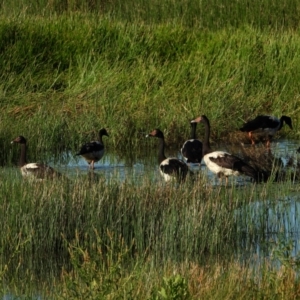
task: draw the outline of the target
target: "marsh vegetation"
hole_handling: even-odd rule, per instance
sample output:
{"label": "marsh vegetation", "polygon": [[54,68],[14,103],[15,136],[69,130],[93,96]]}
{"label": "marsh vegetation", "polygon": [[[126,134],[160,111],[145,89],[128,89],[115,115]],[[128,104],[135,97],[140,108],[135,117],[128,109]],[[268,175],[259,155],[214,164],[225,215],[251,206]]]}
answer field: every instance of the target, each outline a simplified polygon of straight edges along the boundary
{"label": "marsh vegetation", "polygon": [[[95,139],[100,128],[105,127],[109,133],[106,143],[108,153],[113,153],[117,161],[121,157],[131,164],[156,150],[156,143],[145,141],[144,137],[151,129],[160,127],[164,131],[168,149],[179,149],[190,134],[189,121],[201,114],[209,115],[212,126],[211,139],[213,146],[220,142],[235,145],[241,151],[241,142],[250,142],[238,130],[244,121],[262,113],[280,116],[284,114],[292,117],[294,130],[283,129],[276,137],[298,139],[299,61],[299,5],[297,1],[257,1],[250,4],[246,1],[55,1],[2,1],[0,17],[0,106],[1,116],[0,139],[0,163],[1,219],[0,256],[1,294],[36,298],[71,299],[255,299],[261,298],[292,299],[299,297],[299,264],[297,251],[299,212],[299,184],[295,178],[297,163],[288,170],[289,175],[279,182],[231,184],[227,187],[212,184],[211,178],[201,171],[195,183],[164,185],[150,170],[137,177],[118,178],[101,176],[88,177],[88,171],[72,176],[70,181],[51,181],[32,183],[24,181],[15,166],[19,156],[19,149],[10,145],[12,138],[23,134],[28,140],[28,161],[51,161],[52,165],[64,163],[62,153],[76,153],[82,143]],[[205,135],[200,126],[196,133],[200,139]],[[157,167],[152,157],[149,163]],[[259,252],[257,259],[251,254]]]}

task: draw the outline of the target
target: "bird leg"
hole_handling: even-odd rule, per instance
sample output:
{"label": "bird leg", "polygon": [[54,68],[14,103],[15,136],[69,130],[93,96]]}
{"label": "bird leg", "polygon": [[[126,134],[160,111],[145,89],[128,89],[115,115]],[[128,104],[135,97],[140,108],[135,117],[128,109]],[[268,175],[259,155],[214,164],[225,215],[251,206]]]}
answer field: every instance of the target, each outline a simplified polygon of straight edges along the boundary
{"label": "bird leg", "polygon": [[225,177],[225,186],[227,186],[228,182],[228,176],[223,176],[225,175],[221,172],[217,174],[217,175],[219,179],[220,184],[222,187],[223,177]]}
{"label": "bird leg", "polygon": [[248,134],[249,137],[251,141],[252,146],[253,145],[255,145],[255,142],[253,138],[253,136],[251,130]]}
{"label": "bird leg", "polygon": [[226,176],[225,179],[225,185],[227,188],[228,184],[228,176]]}
{"label": "bird leg", "polygon": [[94,170],[94,160],[92,160],[90,165],[90,169]]}
{"label": "bird leg", "polygon": [[266,145],[267,149],[270,149],[271,141],[270,136],[268,136]]}

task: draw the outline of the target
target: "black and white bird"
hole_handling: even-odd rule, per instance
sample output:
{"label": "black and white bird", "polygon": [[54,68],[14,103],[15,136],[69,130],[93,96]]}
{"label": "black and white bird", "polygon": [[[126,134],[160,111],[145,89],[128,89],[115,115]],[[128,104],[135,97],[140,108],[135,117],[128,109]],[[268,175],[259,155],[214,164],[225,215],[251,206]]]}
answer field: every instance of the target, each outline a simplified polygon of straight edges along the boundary
{"label": "black and white bird", "polygon": [[189,169],[186,163],[178,158],[174,157],[167,158],[164,153],[165,145],[164,136],[162,131],[158,129],[154,129],[153,131],[149,133],[146,137],[155,137],[159,139],[158,160],[159,166],[159,170],[165,181],[167,182],[175,179],[181,182],[185,180],[188,173],[189,173]]}
{"label": "black and white bird", "polygon": [[94,165],[96,161],[97,162],[103,157],[105,150],[102,137],[105,136],[109,136],[106,129],[102,128],[99,132],[99,140],[97,141],[92,141],[87,143],[83,145],[82,146],[80,150],[76,155],[80,155],[81,156],[88,162],[90,169],[94,169]]}
{"label": "black and white bird", "polygon": [[205,115],[203,115],[192,121],[197,123],[202,122],[205,127],[205,135],[203,143],[203,159],[208,169],[214,173],[220,178],[225,177],[226,179],[226,184],[227,184],[229,176],[245,175],[251,177],[256,182],[264,178],[260,178],[259,172],[245,162],[240,158],[229,153],[222,151],[214,151],[211,149],[209,140],[210,136],[210,123],[208,119]]}
{"label": "black and white bird", "polygon": [[202,160],[202,143],[200,140],[196,139],[196,129],[197,123],[195,122],[190,122],[191,129],[190,138],[189,140],[185,141],[181,149],[181,153],[183,157],[186,161],[188,163],[195,163],[200,164]]}
{"label": "black and white bird", "polygon": [[240,129],[240,131],[244,132],[248,132],[248,135],[251,141],[252,145],[256,144],[253,137],[253,133],[262,133],[266,135],[267,137],[267,143],[266,145],[268,149],[270,146],[271,141],[272,137],[276,134],[276,132],[282,129],[284,123],[285,123],[291,128],[289,129],[293,129],[292,125],[292,121],[290,117],[282,115],[280,119],[276,117],[267,115],[259,115],[254,119],[247,122]]}
{"label": "black and white bird", "polygon": [[19,165],[21,172],[22,176],[25,178],[37,180],[60,178],[62,177],[62,174],[58,172],[51,167],[45,164],[41,163],[27,163],[26,155],[27,149],[27,143],[26,139],[22,136],[19,136],[10,142],[12,143],[16,143],[20,144],[21,150]]}

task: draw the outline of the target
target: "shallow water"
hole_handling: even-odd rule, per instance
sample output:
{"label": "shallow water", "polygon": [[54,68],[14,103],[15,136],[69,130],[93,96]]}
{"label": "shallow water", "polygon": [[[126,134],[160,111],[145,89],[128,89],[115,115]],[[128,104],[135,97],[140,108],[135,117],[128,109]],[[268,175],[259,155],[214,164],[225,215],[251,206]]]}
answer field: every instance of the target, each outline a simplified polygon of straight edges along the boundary
{"label": "shallow water", "polygon": [[[151,149],[146,152],[144,156],[140,154],[138,158],[132,153],[128,156],[124,155],[121,157],[113,152],[107,151],[102,159],[98,162],[95,165],[94,173],[109,180],[113,178],[122,181],[126,179],[139,179],[146,175],[157,180],[162,180],[158,171],[157,154],[157,149]],[[50,159],[49,164],[62,172],[70,178],[74,178],[78,176],[85,176],[89,170],[89,167],[86,161],[80,156],[74,156],[74,154],[70,152],[65,152],[55,159]],[[271,152],[274,156],[281,159],[284,165],[293,156],[295,163],[300,156],[296,151],[299,147],[300,142],[292,140],[281,140],[272,144]],[[243,157],[243,153],[239,150],[243,147],[239,145],[213,145],[214,149],[222,150]],[[213,185],[219,185],[220,181],[216,180],[216,176],[206,169],[205,164],[203,163],[200,165],[190,165],[191,170],[196,172],[200,170],[206,172],[210,178]],[[172,156],[182,159],[180,151],[172,150],[166,150],[166,156],[168,157]],[[241,177],[232,177],[231,181],[240,183],[245,181],[245,178]],[[251,145],[246,145],[244,149],[251,148]],[[261,146],[259,146],[260,151],[265,149]]]}
{"label": "shallow water", "polygon": [[[237,223],[241,232],[245,232],[246,239],[239,249],[236,249],[237,258],[248,261],[252,259],[254,267],[260,263],[261,259],[272,256],[272,253],[281,245],[291,243],[290,255],[294,257],[297,256],[300,248],[300,236],[299,232],[300,218],[300,195],[290,190],[290,194],[283,197],[276,197],[263,201],[259,201],[253,202],[248,205],[244,205],[235,211],[235,215]],[[120,156],[110,151],[107,152],[101,161],[95,164],[94,174],[107,180],[116,180],[122,182],[127,179],[132,180],[138,184],[146,176],[150,177],[154,182],[160,183],[164,182],[159,173],[157,159],[157,149],[151,149],[146,152],[144,156],[140,154],[136,156],[132,153],[128,156],[124,155]],[[87,162],[82,158],[66,152],[57,157],[49,159],[48,163],[56,169],[65,174],[68,178],[73,179],[86,175],[90,172]],[[295,151],[299,148],[300,141],[281,140],[273,144],[271,150],[274,157],[280,158],[285,165],[292,158],[295,165],[300,158],[300,154]],[[208,176],[208,184],[215,186],[217,188],[220,186],[220,182],[215,175],[208,171],[204,164],[200,166],[194,166],[193,170],[202,172]],[[241,146],[236,145],[232,146],[222,145],[217,146],[213,145],[213,149],[224,150],[234,154],[240,154]],[[251,184],[250,180],[244,177],[232,177],[227,188],[231,188],[234,185],[244,185]],[[253,218],[255,221],[255,232],[259,233],[263,233],[264,237],[255,236],[255,233],[248,238],[249,233],[252,229],[248,229],[248,223],[253,224]],[[180,151],[167,151],[166,155],[181,158]],[[21,177],[17,168],[7,168],[7,172],[12,172],[17,174]],[[245,215],[252,219],[251,222],[246,222]],[[10,295],[6,295],[1,299],[12,299]]]}
{"label": "shallow water", "polygon": [[[291,192],[291,194],[279,199],[270,199],[266,202],[259,201],[252,203],[245,207],[240,208],[251,212],[252,217],[257,220],[256,224],[258,232],[263,232],[259,229],[263,227],[263,231],[270,241],[277,241],[277,233],[281,233],[286,239],[294,242],[293,254],[296,255],[300,246],[299,242],[300,208],[300,195]],[[137,183],[145,176],[150,176],[155,182],[164,182],[158,170],[157,155],[157,149],[152,149],[144,156],[139,155],[139,158],[132,157],[129,159],[125,157],[121,158],[109,152],[104,156],[102,160],[95,165],[94,173],[108,180],[117,178],[121,182],[127,179],[132,179]],[[299,162],[300,156],[297,152],[300,142],[293,140],[280,140],[272,144],[271,151],[274,157],[279,158],[285,166],[289,160],[291,168]],[[85,176],[89,171],[88,165],[83,158],[74,156],[70,153],[63,153],[62,158],[63,164],[54,165],[72,179],[78,176]],[[225,185],[225,182],[221,181],[207,169],[204,163],[200,165],[190,165],[191,169],[196,172],[202,172],[208,176],[208,184],[218,187],[222,184]],[[217,146],[213,145],[213,149],[224,150],[242,157],[240,145],[219,145]],[[250,179],[245,177],[240,176],[238,177],[230,177],[228,187],[252,184]],[[181,158],[180,151],[166,151],[166,155]],[[265,151],[262,144],[258,149]],[[251,145],[246,145],[245,148],[252,149]],[[243,214],[240,210],[237,215],[241,216]],[[259,245],[254,251],[260,251]],[[243,224],[242,219],[238,223]],[[241,229],[247,231],[247,228]],[[260,222],[264,219],[264,223]]]}
{"label": "shallow water", "polygon": [[[252,232],[251,242],[251,246],[242,247],[237,252],[245,257],[255,257],[263,259],[263,258],[271,256],[274,251],[285,246],[289,245],[289,255],[292,257],[299,255],[300,245],[300,195],[294,195],[281,198],[269,200],[264,202],[260,201],[254,202],[242,207],[235,211],[236,222],[240,228],[238,229],[246,233]],[[255,231],[247,225],[255,223]],[[247,214],[247,221],[243,218]],[[246,250],[247,254],[241,252],[241,251]],[[248,219],[252,221],[247,222]]]}
{"label": "shallow water", "polygon": [[[241,251],[245,251],[244,258],[255,257],[261,259],[268,257],[272,254],[274,250],[279,248],[286,244],[292,243],[290,255],[294,257],[297,256],[300,248],[300,195],[290,190],[290,194],[283,197],[278,197],[274,194],[274,198],[264,201],[258,201],[242,207],[237,213],[241,218],[245,213],[249,216],[249,210],[251,218],[255,220],[256,231],[265,233],[263,238],[257,237],[255,242],[238,250],[236,254],[241,254]],[[116,175],[122,180],[129,177],[137,179],[150,174],[155,181],[163,182],[158,170],[156,148],[150,154],[137,160],[130,165],[116,157],[112,157],[108,154],[102,164],[99,164],[95,172],[102,174],[108,179]],[[285,167],[289,162],[289,168],[293,168],[299,164],[300,155],[297,151],[300,143],[294,140],[280,140],[272,144],[271,152],[274,157],[280,160]],[[217,187],[221,184],[225,186],[225,181],[220,181],[216,176],[207,169],[204,163],[200,165],[190,165],[191,169],[196,172],[200,171],[208,176],[208,184]],[[222,150],[244,157],[240,145],[219,145],[212,148]],[[72,158],[68,163],[68,169],[86,172],[86,163],[83,159],[75,160]],[[241,176],[237,177],[230,177],[228,187],[252,184],[251,179]],[[179,151],[168,152],[167,155],[182,158]],[[240,229],[248,232],[247,224],[243,223],[242,219],[237,218],[237,223],[246,226]],[[257,148],[264,153],[266,150],[262,144]],[[250,145],[245,145],[245,150],[254,148]],[[263,244],[259,241],[264,240]]]}

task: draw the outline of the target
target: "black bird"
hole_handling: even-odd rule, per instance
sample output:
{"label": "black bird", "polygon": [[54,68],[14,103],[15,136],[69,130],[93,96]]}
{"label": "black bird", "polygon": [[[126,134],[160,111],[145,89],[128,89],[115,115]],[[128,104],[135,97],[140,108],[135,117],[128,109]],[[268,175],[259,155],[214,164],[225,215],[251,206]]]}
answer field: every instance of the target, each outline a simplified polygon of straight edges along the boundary
{"label": "black bird", "polygon": [[146,137],[155,137],[159,139],[158,161],[159,165],[159,169],[161,174],[166,182],[170,181],[171,180],[176,179],[179,181],[184,181],[189,171],[187,164],[183,161],[175,157],[166,158],[164,151],[165,145],[164,136],[162,131],[158,129],[154,129],[153,131],[149,133]]}
{"label": "black bird", "polygon": [[99,132],[99,140],[97,141],[92,141],[87,143],[83,145],[82,146],[80,150],[76,155],[80,155],[87,161],[90,166],[91,169],[94,169],[94,163],[99,161],[103,156],[105,151],[105,149],[102,138],[104,135],[108,137],[109,136],[105,128],[101,128]]}
{"label": "black bird", "polygon": [[267,137],[267,145],[266,143],[267,148],[269,148],[272,137],[282,128],[284,123],[285,123],[291,128],[289,129],[293,129],[292,125],[292,121],[290,117],[282,115],[280,119],[276,117],[267,115],[259,115],[254,119],[247,122],[240,129],[240,131],[245,132],[247,132],[253,146],[255,143],[252,133],[264,133]]}
{"label": "black bird", "polygon": [[229,153],[222,151],[214,151],[211,149],[209,140],[210,136],[210,123],[208,119],[205,115],[203,115],[192,121],[195,122],[202,122],[205,127],[205,135],[203,143],[203,159],[208,169],[214,173],[220,178],[225,177],[226,179],[226,184],[228,181],[228,177],[234,175],[245,175],[251,177],[256,182],[262,179],[258,171],[257,171],[240,158]]}
{"label": "black bird", "polygon": [[181,149],[181,153],[183,157],[186,161],[188,163],[199,163],[200,165],[202,158],[202,143],[200,140],[196,139],[196,129],[197,123],[195,122],[190,122],[191,130],[190,139],[186,141],[183,145]]}
{"label": "black bird", "polygon": [[51,167],[45,164],[41,163],[27,163],[26,155],[27,149],[27,143],[26,139],[22,136],[19,136],[10,142],[12,143],[16,143],[20,144],[21,150],[19,165],[21,172],[22,176],[25,178],[39,180],[47,179],[51,179],[55,178],[62,177],[62,174],[58,172]]}

